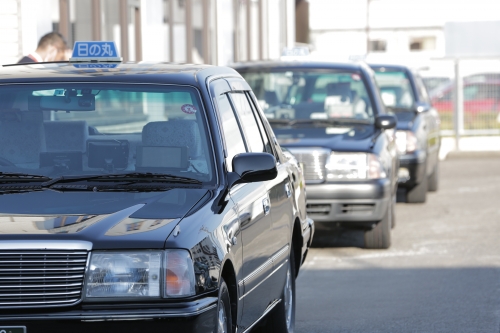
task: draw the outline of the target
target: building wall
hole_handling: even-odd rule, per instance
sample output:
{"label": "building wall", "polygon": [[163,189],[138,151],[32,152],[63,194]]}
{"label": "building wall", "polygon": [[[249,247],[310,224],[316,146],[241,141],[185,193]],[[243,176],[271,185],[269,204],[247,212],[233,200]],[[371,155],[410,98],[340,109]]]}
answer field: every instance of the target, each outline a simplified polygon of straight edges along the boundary
{"label": "building wall", "polygon": [[[279,58],[284,47],[293,45],[295,41],[295,0],[129,0],[128,4],[140,7],[142,47],[142,61],[166,61],[185,62],[189,59],[187,50],[186,5],[191,3],[192,62],[224,65],[237,61]],[[23,56],[35,50],[39,38],[60,25],[59,0],[3,0],[0,9],[0,64],[14,63]],[[92,40],[93,34],[92,0],[68,0],[70,9],[69,13],[70,31],[64,32],[71,44],[75,40]],[[101,40],[113,40],[121,49],[121,26],[119,5],[121,0],[101,0],[100,14],[101,30]],[[128,9],[128,60],[135,60],[136,42],[134,37],[135,25],[133,12]],[[173,40],[170,40],[170,30],[173,26]],[[174,10],[170,13],[170,1]]]}
{"label": "building wall", "polygon": [[500,11],[500,1],[484,0],[463,0],[454,2],[447,0],[331,0],[309,0],[310,14],[310,36],[311,42],[319,53],[340,55],[345,56],[370,54],[369,56],[378,59],[392,59],[404,57],[410,59],[427,59],[445,56],[445,40],[444,27],[446,22],[463,21],[479,21],[498,20]]}

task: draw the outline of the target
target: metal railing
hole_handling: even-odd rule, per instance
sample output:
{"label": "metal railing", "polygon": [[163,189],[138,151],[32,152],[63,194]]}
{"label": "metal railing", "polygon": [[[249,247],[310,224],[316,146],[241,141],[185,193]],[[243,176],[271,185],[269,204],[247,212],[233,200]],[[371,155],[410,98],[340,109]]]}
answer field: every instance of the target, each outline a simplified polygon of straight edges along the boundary
{"label": "metal railing", "polygon": [[429,76],[425,79],[433,105],[439,112],[441,119],[441,135],[446,136],[454,136],[458,142],[462,136],[496,135],[500,135],[500,57],[498,58],[475,58],[443,59],[433,60],[433,67],[441,69],[442,76]]}

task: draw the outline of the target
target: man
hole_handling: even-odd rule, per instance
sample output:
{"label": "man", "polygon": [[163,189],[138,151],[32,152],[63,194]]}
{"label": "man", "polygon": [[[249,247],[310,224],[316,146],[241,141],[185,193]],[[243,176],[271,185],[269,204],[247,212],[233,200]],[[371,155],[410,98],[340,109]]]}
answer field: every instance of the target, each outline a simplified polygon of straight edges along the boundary
{"label": "man", "polygon": [[66,56],[67,44],[63,36],[59,33],[55,32],[51,32],[43,36],[38,43],[37,49],[32,53],[24,57],[17,62],[20,63],[28,63],[45,62],[58,61],[65,60]]}

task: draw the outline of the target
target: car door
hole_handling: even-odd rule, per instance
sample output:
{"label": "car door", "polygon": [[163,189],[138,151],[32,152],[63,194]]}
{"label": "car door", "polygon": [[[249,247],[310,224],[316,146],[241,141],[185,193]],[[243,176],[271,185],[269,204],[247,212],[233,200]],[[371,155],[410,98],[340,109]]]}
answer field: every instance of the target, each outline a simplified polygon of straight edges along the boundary
{"label": "car door", "polygon": [[[230,193],[233,200],[237,203],[240,216],[240,224],[243,246],[243,272],[245,277],[243,283],[245,292],[243,299],[244,312],[241,323],[246,328],[261,316],[271,302],[279,297],[273,279],[273,256],[278,253],[279,245],[272,232],[274,208],[271,203],[272,190],[268,185],[269,181],[236,186]],[[262,136],[246,94],[242,91],[229,93],[230,98],[246,140],[248,150],[252,152],[267,152]]]}
{"label": "car door", "polygon": [[[259,110],[258,105],[252,94],[247,94],[247,97],[252,107],[264,144],[266,152],[274,155],[277,161],[278,176],[273,180],[266,182],[270,197],[272,210],[271,211],[273,221],[271,231],[275,243],[274,266],[275,270],[282,267],[288,258],[289,248],[290,250],[293,230],[295,212],[297,208],[294,204],[294,187],[292,182],[294,177],[292,167],[288,161],[278,152],[279,146],[272,144],[273,133],[267,131],[263,122],[263,115]],[[278,270],[273,278],[278,283],[284,280],[284,276],[280,273],[286,274],[286,270],[282,269],[279,273]]]}
{"label": "car door", "polygon": [[[430,174],[434,171],[435,166],[437,165],[439,156],[440,140],[440,125],[439,114],[435,108],[431,107],[424,115],[426,131],[427,133],[427,151],[428,155],[427,164],[427,173]],[[415,75],[415,79],[416,83],[418,96],[419,100],[430,105],[432,105],[429,98],[424,84],[420,76]]]}

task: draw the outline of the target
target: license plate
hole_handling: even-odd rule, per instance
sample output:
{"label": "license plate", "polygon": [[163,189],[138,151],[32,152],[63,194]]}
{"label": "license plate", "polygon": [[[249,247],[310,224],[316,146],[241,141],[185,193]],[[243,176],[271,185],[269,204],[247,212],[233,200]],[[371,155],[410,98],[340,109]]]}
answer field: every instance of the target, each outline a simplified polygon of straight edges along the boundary
{"label": "license plate", "polygon": [[0,326],[0,333],[26,333],[26,327],[22,326]]}

